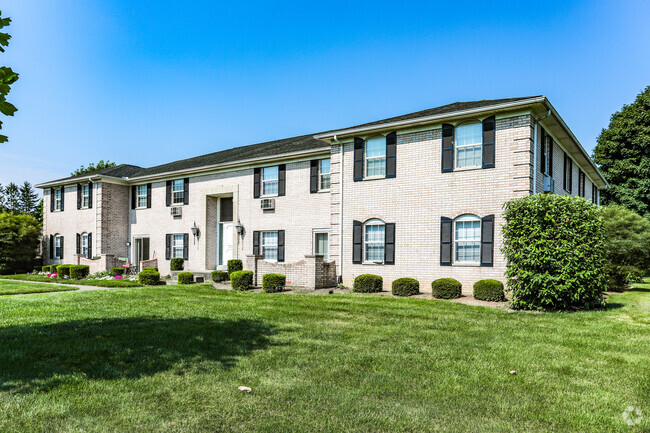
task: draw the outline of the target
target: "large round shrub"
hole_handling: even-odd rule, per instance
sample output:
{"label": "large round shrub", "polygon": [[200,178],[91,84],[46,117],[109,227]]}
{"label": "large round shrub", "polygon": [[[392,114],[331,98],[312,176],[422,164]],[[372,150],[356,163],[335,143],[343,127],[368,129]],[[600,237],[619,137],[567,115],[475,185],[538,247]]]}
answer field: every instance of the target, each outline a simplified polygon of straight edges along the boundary
{"label": "large round shrub", "polygon": [[160,281],[160,273],[156,271],[152,270],[142,270],[138,275],[138,279],[141,284],[148,285],[158,285]]}
{"label": "large round shrub", "polygon": [[228,260],[227,265],[228,273],[229,275],[235,272],[243,270],[243,264],[242,260],[236,259],[230,259],[232,260]]}
{"label": "large round shrub", "polygon": [[353,288],[353,292],[366,293],[370,293],[381,292],[383,287],[383,281],[382,277],[377,275],[371,274],[363,274],[356,277],[354,281]]}
{"label": "large round shrub", "polygon": [[177,279],[178,284],[191,284],[193,283],[194,275],[192,272],[182,272],[178,274]]}
{"label": "large round shrub", "polygon": [[216,270],[211,272],[212,281],[217,282],[222,282],[227,281],[228,277],[228,273],[224,271]]}
{"label": "large round shrub", "polygon": [[90,270],[90,266],[88,265],[71,265],[70,268],[70,277],[73,279],[77,279],[77,280],[86,278],[89,274]]}
{"label": "large round shrub", "polygon": [[602,292],[606,289],[605,266],[605,243],[601,210],[583,198],[545,194],[537,194],[506,202],[504,213],[506,223],[503,228],[504,244],[502,250],[508,262],[506,272],[508,289],[512,294],[511,307],[518,309],[537,309],[562,310],[600,307],[605,304]]}
{"label": "large round shrub", "polygon": [[58,272],[57,273],[58,278],[61,278],[70,277],[70,269],[71,265],[67,264],[57,265],[54,272]]}
{"label": "large round shrub", "polygon": [[392,294],[396,296],[410,296],[415,295],[419,293],[419,284],[418,280],[411,278],[405,278],[407,277],[397,279],[392,282]]}
{"label": "large round shrub", "polygon": [[489,301],[493,301],[497,302],[506,300],[504,292],[504,287],[503,283],[497,280],[489,279],[485,279],[476,282],[473,287],[473,295],[475,299]]}
{"label": "large round shrub", "polygon": [[232,289],[242,291],[250,290],[252,288],[253,278],[253,271],[246,271],[242,270],[240,271],[236,271],[230,274],[231,284]]}
{"label": "large round shrub", "polygon": [[173,271],[180,271],[184,269],[184,259],[182,258],[172,258],[170,264],[170,270]]}
{"label": "large round shrub", "polygon": [[124,274],[124,268],[120,267],[114,267],[109,271],[109,275],[112,276],[120,276]]}
{"label": "large round shrub", "polygon": [[263,276],[262,284],[262,288],[264,292],[271,293],[281,292],[284,288],[286,283],[286,276],[281,274],[274,273],[270,273]]}
{"label": "large round shrub", "polygon": [[442,278],[436,280],[432,282],[432,295],[434,298],[445,299],[453,299],[461,297],[462,291],[462,285],[459,281],[452,278]]}

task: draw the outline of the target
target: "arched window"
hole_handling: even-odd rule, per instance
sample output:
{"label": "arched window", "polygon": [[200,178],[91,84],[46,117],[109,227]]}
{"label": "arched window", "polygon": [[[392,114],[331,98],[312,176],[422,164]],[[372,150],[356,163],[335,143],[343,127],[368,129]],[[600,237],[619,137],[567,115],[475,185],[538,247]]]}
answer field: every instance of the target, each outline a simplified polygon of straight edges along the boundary
{"label": "arched window", "polygon": [[482,164],[482,133],[483,135],[482,123],[478,122],[461,124],[455,128],[456,168],[471,167],[480,167]]}
{"label": "arched window", "polygon": [[81,254],[87,257],[88,257],[89,249],[89,238],[88,233],[85,232],[81,234]]}
{"label": "arched window", "polygon": [[382,177],[386,175],[386,137],[377,137],[375,138],[371,138],[366,141],[365,148],[365,157],[366,177]]}
{"label": "arched window", "polygon": [[57,258],[61,259],[63,258],[62,243],[62,236],[58,233],[54,235],[54,258]]}
{"label": "arched window", "polygon": [[373,262],[383,262],[385,255],[384,251],[385,245],[385,225],[383,221],[378,219],[370,219],[364,225],[364,261]]}
{"label": "arched window", "polygon": [[481,230],[481,219],[474,215],[462,215],[454,220],[454,260],[458,263],[480,263]]}

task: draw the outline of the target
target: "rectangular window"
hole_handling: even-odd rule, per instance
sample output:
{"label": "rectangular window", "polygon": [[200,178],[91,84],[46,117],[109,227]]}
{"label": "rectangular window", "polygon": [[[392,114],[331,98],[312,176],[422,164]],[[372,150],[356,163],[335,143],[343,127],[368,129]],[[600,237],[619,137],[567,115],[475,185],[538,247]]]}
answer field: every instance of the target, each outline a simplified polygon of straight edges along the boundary
{"label": "rectangular window", "polygon": [[592,203],[597,205],[598,203],[598,189],[595,184],[592,184]]}
{"label": "rectangular window", "polygon": [[319,190],[323,191],[330,190],[330,167],[331,163],[330,159],[323,159],[319,161]]}
{"label": "rectangular window", "polygon": [[580,170],[579,172],[578,193],[579,197],[585,197],[585,173]]}
{"label": "rectangular window", "polygon": [[143,185],[137,185],[136,190],[137,208],[146,208],[147,206],[147,185],[145,184]]}
{"label": "rectangular window", "polygon": [[[172,181],[172,188],[173,204],[184,204],[184,180],[182,179]],[[146,199],[146,184],[145,187],[145,201]],[[146,202],[145,205],[146,208]]]}
{"label": "rectangular window", "polygon": [[279,166],[273,166],[271,167],[266,167],[262,169],[262,182],[263,186],[262,195],[278,195],[278,188],[279,170]]}
{"label": "rectangular window", "polygon": [[480,254],[481,232],[480,227],[481,221],[477,218],[466,219],[460,219],[455,222],[455,238],[454,236],[456,250],[455,259],[456,262],[473,263],[479,263],[480,259]]}
{"label": "rectangular window", "polygon": [[87,257],[88,257],[89,247],[89,240],[88,235],[87,233],[83,233],[81,237],[81,254]]}
{"label": "rectangular window", "polygon": [[479,167],[482,163],[482,136],[483,132],[481,123],[474,123],[457,127],[455,132],[456,150],[456,168],[471,167]]}
{"label": "rectangular window", "polygon": [[81,188],[82,196],[82,208],[88,208],[90,199],[89,186],[88,184],[84,184]]}
{"label": "rectangular window", "polygon": [[62,258],[61,241],[61,236],[56,235],[54,239],[54,257],[57,258]]}
{"label": "rectangular window", "polygon": [[366,169],[366,177],[385,176],[386,170],[386,141],[385,137],[380,137],[367,140],[365,149]]}
{"label": "rectangular window", "polygon": [[262,254],[264,260],[277,260],[278,250],[278,231],[266,231],[262,233]]}
{"label": "rectangular window", "polygon": [[565,152],[564,171],[565,169],[564,176],[564,189],[569,193],[573,192],[572,191],[572,159]]}
{"label": "rectangular window", "polygon": [[365,261],[380,262],[384,262],[385,234],[385,227],[383,223],[380,224],[366,223],[365,228],[364,244],[365,246]]}
{"label": "rectangular window", "polygon": [[544,134],[544,141],[541,145],[545,147],[541,157],[545,158],[543,174],[550,175],[551,169],[552,159],[551,161],[552,153],[551,149],[552,143],[552,139],[550,135]]}
{"label": "rectangular window", "polygon": [[173,249],[172,258],[182,258],[184,257],[183,253],[184,245],[184,235],[180,234],[177,234],[173,235]]}
{"label": "rectangular window", "polygon": [[55,188],[54,203],[54,209],[57,210],[61,210],[62,199],[61,194],[62,196],[62,188],[57,188],[56,190]]}
{"label": "rectangular window", "polygon": [[329,261],[329,230],[314,230],[314,241],[313,239],[314,253],[316,255],[323,255],[324,261]]}

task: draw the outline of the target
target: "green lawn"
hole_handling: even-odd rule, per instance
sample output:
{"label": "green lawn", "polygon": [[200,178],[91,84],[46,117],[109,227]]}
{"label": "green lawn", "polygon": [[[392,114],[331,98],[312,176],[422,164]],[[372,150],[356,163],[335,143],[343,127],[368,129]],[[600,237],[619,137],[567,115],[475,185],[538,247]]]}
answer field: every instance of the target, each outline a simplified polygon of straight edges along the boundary
{"label": "green lawn", "polygon": [[0,295],[10,295],[34,293],[50,292],[69,291],[77,290],[77,288],[63,285],[39,284],[40,283],[6,281],[0,280]]}
{"label": "green lawn", "polygon": [[[311,431],[414,432],[648,432],[650,428],[650,284],[613,297],[607,311],[545,314],[499,310],[428,299],[403,299],[372,295],[293,295],[216,291],[208,285],[151,287],[0,298],[0,431],[45,432],[215,432],[220,431],[307,432]],[[629,405],[643,410],[642,424],[631,427],[624,423],[622,414]],[[236,390],[241,384],[252,388],[250,395]]]}
{"label": "green lawn", "polygon": [[139,282],[127,280],[80,280],[52,278],[43,275],[31,274],[19,274],[15,275],[0,275],[0,279],[5,279],[40,282],[47,282],[61,284],[71,284],[87,286],[108,287],[138,287],[142,286]]}

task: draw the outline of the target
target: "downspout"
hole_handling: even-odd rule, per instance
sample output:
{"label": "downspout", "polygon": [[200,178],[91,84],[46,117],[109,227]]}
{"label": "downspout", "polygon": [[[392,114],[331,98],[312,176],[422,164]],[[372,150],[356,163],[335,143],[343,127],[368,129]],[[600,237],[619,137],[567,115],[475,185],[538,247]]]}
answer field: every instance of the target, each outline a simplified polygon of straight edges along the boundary
{"label": "downspout", "polygon": [[538,144],[538,125],[540,121],[550,116],[551,114],[550,108],[547,113],[543,116],[535,120],[534,131],[534,151],[533,174],[533,182],[532,195],[536,194],[537,186],[537,166]]}
{"label": "downspout", "polygon": [[332,140],[339,145],[340,149],[340,161],[339,188],[340,192],[339,205],[339,278],[339,282],[342,282],[343,270],[343,181],[344,177],[343,173],[344,169],[344,147],[342,143],[338,140],[335,134]]}

